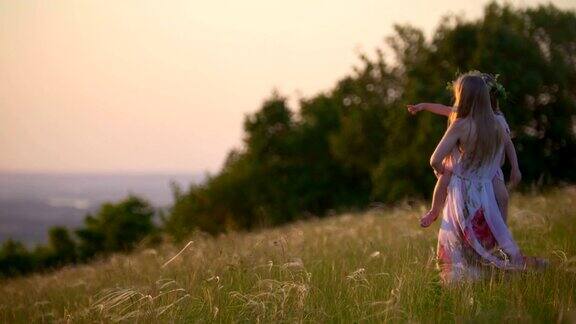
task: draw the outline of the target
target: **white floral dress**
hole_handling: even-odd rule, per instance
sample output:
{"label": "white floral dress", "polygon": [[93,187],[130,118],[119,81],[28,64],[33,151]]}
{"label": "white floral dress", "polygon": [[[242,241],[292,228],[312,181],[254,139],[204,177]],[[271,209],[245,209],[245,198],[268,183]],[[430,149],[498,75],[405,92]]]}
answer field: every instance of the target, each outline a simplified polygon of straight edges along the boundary
{"label": "white floral dress", "polygon": [[499,173],[504,151],[502,144],[497,153],[491,161],[478,167],[470,168],[465,167],[461,155],[453,160],[452,175],[448,188],[447,196],[438,237],[437,256],[441,279],[445,283],[457,282],[463,280],[479,278],[487,268],[496,267],[501,269],[518,270],[526,268],[527,259],[521,252],[502,218],[493,189],[492,179]]}

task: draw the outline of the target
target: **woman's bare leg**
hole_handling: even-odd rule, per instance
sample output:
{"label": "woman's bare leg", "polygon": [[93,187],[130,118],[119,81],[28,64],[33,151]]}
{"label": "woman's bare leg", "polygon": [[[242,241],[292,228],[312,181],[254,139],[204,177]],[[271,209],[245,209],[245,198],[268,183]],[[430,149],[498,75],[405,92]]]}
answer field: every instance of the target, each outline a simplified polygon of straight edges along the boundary
{"label": "woman's bare leg", "polygon": [[507,223],[508,209],[508,205],[509,197],[507,189],[504,181],[496,177],[492,180],[494,191],[495,197],[497,202],[504,222]]}
{"label": "woman's bare leg", "polygon": [[436,184],[434,189],[431,209],[421,218],[420,223],[422,227],[426,227],[430,226],[432,222],[434,222],[440,213],[445,203],[447,195],[447,190],[451,177],[451,173],[446,173],[439,176]]}

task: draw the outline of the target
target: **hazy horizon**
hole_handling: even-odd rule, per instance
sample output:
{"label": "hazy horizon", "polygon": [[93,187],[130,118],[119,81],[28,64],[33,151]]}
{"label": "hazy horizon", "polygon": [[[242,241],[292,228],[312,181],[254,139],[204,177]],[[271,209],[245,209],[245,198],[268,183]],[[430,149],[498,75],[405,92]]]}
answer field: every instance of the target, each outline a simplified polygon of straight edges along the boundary
{"label": "hazy horizon", "polygon": [[[343,2],[297,0],[289,3],[280,3],[258,0],[239,2],[228,1],[204,3],[183,0],[164,3],[153,1],[71,1],[46,2],[36,1],[0,1],[0,131],[0,173],[41,173],[168,174],[216,172],[230,149],[241,144],[244,115],[257,110],[274,88],[290,98],[293,104],[299,96],[307,97],[329,89],[356,64],[359,50],[371,54],[376,47],[383,47],[385,37],[391,34],[393,24],[410,24],[430,34],[446,14],[459,14],[469,19],[479,17],[487,1],[439,1],[409,0],[398,2],[364,0]],[[574,0],[550,1],[561,8],[576,8]],[[549,1],[510,1],[514,5],[531,6]]]}
{"label": "hazy horizon", "polygon": [[0,172],[0,243],[10,238],[23,242],[29,245],[36,243],[45,243],[48,237],[48,230],[54,226],[65,226],[71,228],[76,228],[82,225],[87,214],[96,212],[104,202],[117,202],[131,194],[136,195],[150,202],[155,208],[164,209],[173,204],[173,194],[171,184],[176,183],[181,189],[186,189],[193,183],[200,183],[204,181],[204,175],[191,173],[177,174],[119,174],[73,173],[60,174],[46,173],[33,173],[13,174]]}

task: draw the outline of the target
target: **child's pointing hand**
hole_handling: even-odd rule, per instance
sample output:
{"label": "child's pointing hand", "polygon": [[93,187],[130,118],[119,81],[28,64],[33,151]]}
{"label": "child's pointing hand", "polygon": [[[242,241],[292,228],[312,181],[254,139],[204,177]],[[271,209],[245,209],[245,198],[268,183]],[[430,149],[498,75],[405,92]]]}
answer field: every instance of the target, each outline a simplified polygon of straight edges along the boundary
{"label": "child's pointing hand", "polygon": [[417,114],[419,112],[423,109],[421,105],[419,104],[416,105],[408,104],[407,107],[408,112],[412,114],[413,115]]}

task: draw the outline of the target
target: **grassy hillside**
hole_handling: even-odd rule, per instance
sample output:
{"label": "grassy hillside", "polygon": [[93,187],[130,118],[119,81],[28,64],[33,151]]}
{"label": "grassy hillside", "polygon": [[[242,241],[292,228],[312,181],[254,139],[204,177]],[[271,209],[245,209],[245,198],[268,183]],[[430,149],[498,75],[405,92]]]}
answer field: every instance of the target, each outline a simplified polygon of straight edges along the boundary
{"label": "grassy hillside", "polygon": [[184,322],[347,322],[417,321],[421,322],[510,320],[528,322],[554,321],[576,322],[576,189],[568,188],[541,195],[513,196],[510,222],[515,238],[527,254],[547,256],[554,266],[546,272],[508,275],[500,272],[480,282],[445,288],[440,285],[435,267],[434,253],[438,223],[425,230],[419,228],[417,219],[424,210],[423,206],[378,210],[356,215],[345,215],[319,220],[312,220],[254,233],[235,233],[213,238],[199,234],[192,237],[187,247],[167,244],[155,249],[143,249],[131,255],[120,255],[88,265],[64,269],[54,273],[0,282],[0,319],[1,323],[52,321],[93,322],[97,321]]}

